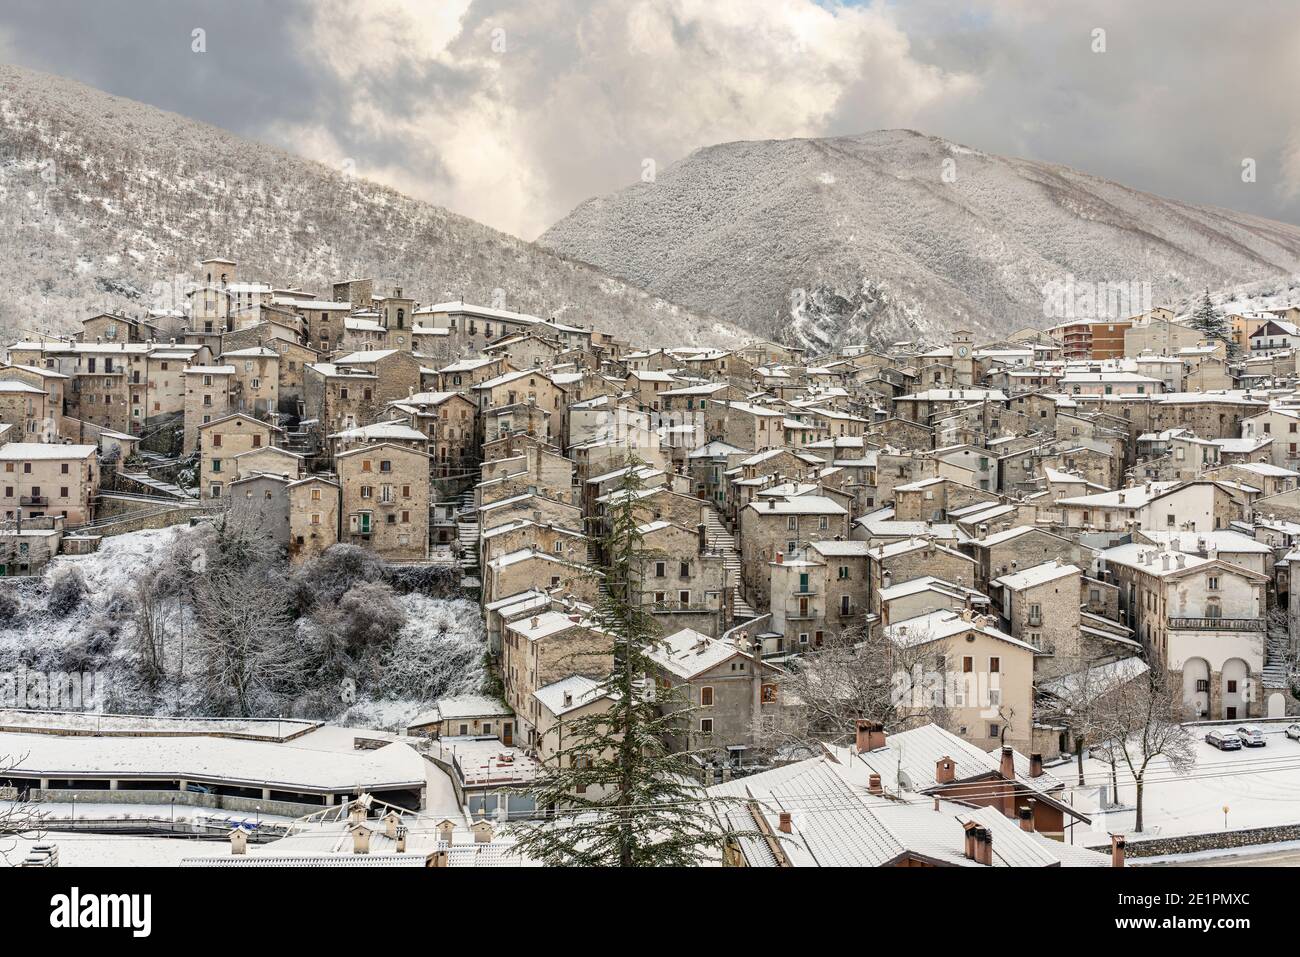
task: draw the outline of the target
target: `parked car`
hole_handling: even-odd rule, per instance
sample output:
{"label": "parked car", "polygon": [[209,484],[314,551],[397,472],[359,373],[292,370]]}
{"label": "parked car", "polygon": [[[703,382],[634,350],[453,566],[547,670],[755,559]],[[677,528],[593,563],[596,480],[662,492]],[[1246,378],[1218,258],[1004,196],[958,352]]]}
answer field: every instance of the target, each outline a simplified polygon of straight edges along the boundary
{"label": "parked car", "polygon": [[1239,750],[1242,746],[1242,740],[1237,733],[1215,730],[1208,733],[1205,738],[1206,742],[1222,751],[1231,750]]}
{"label": "parked car", "polygon": [[1285,729],[1285,733],[1288,738],[1295,740],[1300,740],[1300,724],[1291,724]]}
{"label": "parked car", "polygon": [[1265,747],[1267,742],[1264,737],[1262,730],[1256,726],[1246,725],[1237,727],[1236,732],[1243,744],[1248,747]]}

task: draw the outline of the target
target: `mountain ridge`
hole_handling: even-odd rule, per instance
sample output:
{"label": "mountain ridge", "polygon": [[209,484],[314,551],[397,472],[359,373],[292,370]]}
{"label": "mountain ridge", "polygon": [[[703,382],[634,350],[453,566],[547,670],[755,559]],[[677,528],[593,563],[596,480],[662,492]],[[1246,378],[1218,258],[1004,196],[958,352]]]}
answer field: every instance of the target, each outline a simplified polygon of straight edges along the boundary
{"label": "mountain ridge", "polygon": [[936,343],[961,326],[991,338],[1025,326],[1052,325],[1044,306],[1046,285],[1070,276],[1084,282],[1149,281],[1155,304],[1182,299],[1195,290],[1239,284],[1300,272],[1300,227],[1230,210],[1161,197],[1058,164],[999,156],[911,130],[889,130],[844,137],[736,141],[702,148],[659,172],[656,180],[586,200],[539,237],[539,244],[603,268],[659,295],[731,320],[760,335],[780,335],[817,350],[863,340],[879,345],[910,337]]}
{"label": "mountain ridge", "polygon": [[427,303],[462,299],[562,319],[639,341],[735,346],[747,336],[731,324],[655,297],[591,266],[347,173],[184,117],[61,77],[0,64],[0,319],[0,335],[74,331],[80,319],[95,311],[173,308],[184,298],[177,287],[198,273],[198,260],[210,254],[239,259],[243,278],[295,285],[326,295],[328,282],[357,274],[374,277],[378,293],[391,283]]}

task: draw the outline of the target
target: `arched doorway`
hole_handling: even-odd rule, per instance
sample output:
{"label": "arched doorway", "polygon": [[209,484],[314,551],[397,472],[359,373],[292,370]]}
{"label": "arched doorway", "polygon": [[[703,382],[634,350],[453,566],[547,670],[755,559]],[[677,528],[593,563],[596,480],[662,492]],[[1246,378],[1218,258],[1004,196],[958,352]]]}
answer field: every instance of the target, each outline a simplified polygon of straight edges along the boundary
{"label": "arched doorway", "polygon": [[1270,694],[1267,700],[1267,717],[1272,718],[1278,718],[1285,717],[1286,712],[1285,697],[1281,692],[1275,692]]}
{"label": "arched doorway", "polygon": [[1248,716],[1249,701],[1248,688],[1250,678],[1248,665],[1241,658],[1232,658],[1224,662],[1221,674],[1222,717],[1227,720],[1243,719]]}
{"label": "arched doorway", "polygon": [[1210,714],[1210,674],[1208,662],[1201,658],[1189,658],[1184,664],[1182,673],[1183,681],[1183,694],[1184,700],[1191,714],[1198,719],[1208,718]]}

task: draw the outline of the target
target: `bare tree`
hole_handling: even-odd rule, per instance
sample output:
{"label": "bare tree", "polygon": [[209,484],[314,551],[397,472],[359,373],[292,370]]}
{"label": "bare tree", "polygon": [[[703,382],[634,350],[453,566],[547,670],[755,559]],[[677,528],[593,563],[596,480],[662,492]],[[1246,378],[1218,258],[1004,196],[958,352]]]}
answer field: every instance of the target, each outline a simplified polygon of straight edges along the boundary
{"label": "bare tree", "polygon": [[298,648],[294,640],[295,630],[282,579],[261,568],[219,570],[196,584],[194,598],[204,693],[209,702],[232,701],[242,716],[252,715],[259,696],[293,689],[301,675]]}
{"label": "bare tree", "polygon": [[1108,735],[1117,745],[1118,758],[1128,769],[1135,782],[1136,831],[1143,831],[1144,776],[1154,758],[1163,756],[1173,770],[1181,775],[1195,766],[1195,753],[1192,736],[1183,725],[1185,706],[1179,689],[1155,668],[1143,679],[1137,679],[1117,686],[1102,698],[1102,719]]}
{"label": "bare tree", "polygon": [[[1104,697],[1119,682],[1142,677],[1137,671],[1116,674],[1114,667],[1090,666],[1082,659],[1077,659],[1080,669],[1044,683],[1040,688],[1036,720],[1063,724],[1070,732],[1073,739],[1079,786],[1085,784],[1084,755],[1091,745],[1103,743],[1110,730]],[[1130,659],[1140,664],[1140,659]]]}
{"label": "bare tree", "polygon": [[758,731],[770,746],[809,745],[820,739],[834,739],[852,731],[860,718],[881,723],[889,731],[932,722],[946,727],[949,722],[945,667],[946,643],[916,635],[904,643],[887,638],[881,629],[863,628],[829,636],[822,647],[789,664],[789,673],[782,681],[782,697],[786,704],[777,717]]}
{"label": "bare tree", "polygon": [[[12,865],[11,855],[17,849],[19,837],[40,837],[40,826],[43,815],[36,804],[28,800],[25,792],[15,790],[12,796],[5,794],[6,801],[0,808],[0,860]],[[26,756],[0,755],[0,783],[6,779],[10,771],[22,763]],[[4,792],[5,786],[0,785],[0,793]]]}

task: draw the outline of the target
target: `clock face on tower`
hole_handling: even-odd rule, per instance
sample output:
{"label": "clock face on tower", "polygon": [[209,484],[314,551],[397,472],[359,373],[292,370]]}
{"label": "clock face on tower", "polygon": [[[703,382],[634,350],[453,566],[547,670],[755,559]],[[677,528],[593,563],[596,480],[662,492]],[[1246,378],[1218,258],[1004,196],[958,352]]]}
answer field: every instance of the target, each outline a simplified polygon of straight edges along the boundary
{"label": "clock face on tower", "polygon": [[958,357],[963,359],[967,357],[969,351],[967,346],[963,345],[958,347],[957,352]]}

